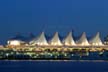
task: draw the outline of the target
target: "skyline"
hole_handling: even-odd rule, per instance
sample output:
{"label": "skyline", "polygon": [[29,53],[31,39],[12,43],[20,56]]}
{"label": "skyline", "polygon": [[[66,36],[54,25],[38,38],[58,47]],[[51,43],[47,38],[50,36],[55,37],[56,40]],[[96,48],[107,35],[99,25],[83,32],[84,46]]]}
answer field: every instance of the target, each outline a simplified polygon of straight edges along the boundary
{"label": "skyline", "polygon": [[74,0],[76,1],[68,0],[69,1],[61,0],[56,0],[52,1],[48,0],[36,0],[38,1],[32,0],[8,0],[4,1],[0,1],[0,34],[1,32],[0,39],[0,44],[6,43],[5,42],[6,40],[13,36],[18,32],[19,32],[22,34],[26,35],[30,32],[31,32],[36,35],[43,31],[45,31],[46,34],[52,34],[57,31],[61,34],[59,35],[66,35],[68,31],[74,30],[74,34],[77,35],[81,35],[82,32],[86,32],[87,34],[87,36],[93,36],[96,32],[100,32],[101,34],[102,40],[108,33],[108,29],[107,31],[108,23],[108,8],[107,1],[103,0],[92,0],[88,1],[84,0]]}
{"label": "skyline", "polygon": [[47,35],[43,32],[42,31],[39,35],[35,36],[34,34],[30,33],[29,36],[25,36],[18,33],[16,36],[14,36],[6,41],[7,42],[6,46],[7,45],[12,42],[13,45],[15,40],[16,43],[16,41],[20,43],[20,41],[29,44],[27,45],[31,44],[35,45],[33,44],[40,44],[45,45],[43,44],[48,45],[51,43],[53,45],[54,44],[58,44],[62,45],[66,43],[66,44],[70,44],[74,45],[78,44],[87,45],[87,46],[91,44],[91,45],[94,44],[99,45],[97,44],[102,45],[107,45],[107,43],[105,43],[106,41],[107,40],[103,41],[101,37],[100,38],[100,33],[98,32],[94,35],[90,37],[87,37],[86,33],[84,31],[81,35],[77,36],[73,35],[73,33],[72,32],[68,32],[68,34],[64,36],[62,36],[57,32],[56,32],[52,35]]}

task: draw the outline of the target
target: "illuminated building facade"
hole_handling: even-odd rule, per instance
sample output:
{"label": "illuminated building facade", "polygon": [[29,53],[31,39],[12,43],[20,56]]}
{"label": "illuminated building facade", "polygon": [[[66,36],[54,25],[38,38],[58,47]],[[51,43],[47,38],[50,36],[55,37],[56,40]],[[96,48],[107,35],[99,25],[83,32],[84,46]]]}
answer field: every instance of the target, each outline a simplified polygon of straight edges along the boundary
{"label": "illuminated building facade", "polygon": [[8,46],[20,46],[28,44],[27,43],[27,38],[25,38],[25,37],[20,35],[19,33],[18,35],[14,36],[14,37],[9,39],[7,42]]}
{"label": "illuminated building facade", "polygon": [[107,45],[108,45],[108,34],[104,39],[104,44]]}

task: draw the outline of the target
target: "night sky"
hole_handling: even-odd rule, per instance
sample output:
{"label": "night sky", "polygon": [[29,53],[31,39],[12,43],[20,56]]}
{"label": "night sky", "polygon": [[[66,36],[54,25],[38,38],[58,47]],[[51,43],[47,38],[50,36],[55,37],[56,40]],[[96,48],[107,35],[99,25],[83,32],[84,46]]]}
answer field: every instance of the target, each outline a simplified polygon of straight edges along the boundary
{"label": "night sky", "polygon": [[18,32],[22,34],[27,36],[30,32],[34,33],[36,35],[43,31],[45,31],[46,34],[52,34],[57,31],[61,34],[59,35],[63,35],[65,36],[69,31],[74,30],[75,33],[73,34],[78,35],[85,31],[87,34],[87,36],[93,36],[97,31],[101,32],[101,37],[103,37],[107,35],[108,33],[108,1],[106,0],[0,0],[0,44],[6,43],[5,42],[6,40],[12,36],[13,36]]}

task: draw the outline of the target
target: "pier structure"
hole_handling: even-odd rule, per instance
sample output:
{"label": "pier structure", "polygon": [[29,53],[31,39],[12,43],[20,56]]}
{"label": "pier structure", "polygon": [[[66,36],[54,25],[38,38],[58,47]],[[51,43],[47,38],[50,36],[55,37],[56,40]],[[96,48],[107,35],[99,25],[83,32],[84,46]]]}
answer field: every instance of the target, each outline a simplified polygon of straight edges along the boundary
{"label": "pier structure", "polygon": [[36,59],[42,60],[47,59],[55,60],[53,59],[63,59],[61,60],[65,59],[68,60],[66,59],[73,60],[108,60],[108,45],[104,44],[104,41],[103,43],[100,37],[100,33],[98,31],[97,34],[90,39],[87,38],[89,37],[87,37],[85,32],[83,32],[81,36],[77,39],[76,40],[74,36],[73,38],[73,33],[71,32],[68,33],[68,35],[62,38],[59,34],[58,32],[54,32],[56,33],[51,37],[47,37],[43,31],[41,34],[35,37],[30,40],[28,40],[22,36],[17,36],[14,38],[10,39],[7,41],[7,45],[3,46],[0,46],[0,59],[10,59],[14,60],[19,59],[17,60],[22,59],[27,59],[31,60]]}

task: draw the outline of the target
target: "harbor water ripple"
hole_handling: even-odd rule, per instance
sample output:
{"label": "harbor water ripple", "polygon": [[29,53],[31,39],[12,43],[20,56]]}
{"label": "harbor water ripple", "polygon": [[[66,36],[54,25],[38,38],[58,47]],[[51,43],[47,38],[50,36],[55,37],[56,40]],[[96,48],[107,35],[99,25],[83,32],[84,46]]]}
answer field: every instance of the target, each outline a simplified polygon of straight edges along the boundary
{"label": "harbor water ripple", "polygon": [[2,60],[0,62],[0,72],[108,72],[108,62],[106,61],[66,61],[68,60],[62,61],[57,60],[59,61],[50,61],[52,60],[48,61],[31,61],[33,60],[29,61],[22,61],[24,60],[20,61],[12,60],[13,61],[5,60],[6,61]]}

